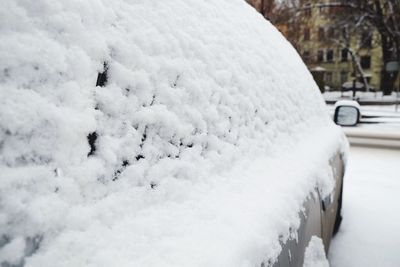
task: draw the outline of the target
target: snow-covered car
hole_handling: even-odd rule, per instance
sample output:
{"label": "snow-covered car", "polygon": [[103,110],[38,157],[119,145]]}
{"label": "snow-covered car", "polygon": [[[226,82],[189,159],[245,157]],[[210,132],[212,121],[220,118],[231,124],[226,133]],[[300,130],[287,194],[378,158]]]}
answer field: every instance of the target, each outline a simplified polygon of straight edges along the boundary
{"label": "snow-covered car", "polygon": [[318,261],[327,263],[324,255],[335,227],[340,221],[341,192],[347,143],[341,129],[332,122],[313,78],[295,50],[274,27],[242,0],[154,0],[93,0],[85,1],[41,0],[35,1],[1,0],[0,8],[0,265],[5,266],[294,266],[309,266]]}

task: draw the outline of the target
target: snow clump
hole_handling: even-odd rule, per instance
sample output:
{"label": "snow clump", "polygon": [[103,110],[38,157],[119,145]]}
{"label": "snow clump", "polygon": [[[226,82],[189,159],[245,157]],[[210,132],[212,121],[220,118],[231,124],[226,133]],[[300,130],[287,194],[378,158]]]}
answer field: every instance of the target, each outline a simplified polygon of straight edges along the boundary
{"label": "snow clump", "polygon": [[329,267],[329,263],[326,257],[324,247],[322,240],[318,237],[317,236],[313,236],[310,241],[306,249],[305,253],[305,257],[303,267]]}

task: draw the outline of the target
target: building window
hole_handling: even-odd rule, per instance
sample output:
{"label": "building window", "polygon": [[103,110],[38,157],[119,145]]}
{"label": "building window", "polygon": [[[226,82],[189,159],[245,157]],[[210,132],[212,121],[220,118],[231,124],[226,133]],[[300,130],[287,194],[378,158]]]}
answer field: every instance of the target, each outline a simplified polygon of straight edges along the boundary
{"label": "building window", "polygon": [[321,41],[325,40],[325,32],[324,27],[323,29],[322,27],[318,29],[318,40]]}
{"label": "building window", "polygon": [[342,30],[342,36],[346,41],[348,33],[347,28],[348,27],[343,27]]}
{"label": "building window", "polygon": [[370,69],[371,67],[371,57],[369,56],[362,56],[360,59],[360,64],[363,69]]}
{"label": "building window", "polygon": [[341,60],[342,62],[346,62],[348,59],[348,49],[346,48],[344,49],[342,49],[341,54]]}
{"label": "building window", "polygon": [[335,29],[331,27],[331,28],[328,29],[328,38],[332,39],[335,38]]}
{"label": "building window", "polygon": [[371,48],[372,46],[372,32],[367,31],[363,31],[365,32],[362,32],[361,37],[360,43],[361,41],[360,47],[365,48]]}
{"label": "building window", "polygon": [[310,60],[310,52],[308,51],[304,51],[303,54],[303,58],[304,62],[308,63]]}
{"label": "building window", "polygon": [[324,51],[322,50],[318,50],[317,55],[317,62],[319,62],[319,63],[324,61]]}
{"label": "building window", "polygon": [[307,17],[311,17],[312,15],[312,9],[310,5],[311,4],[307,4],[306,6],[305,4],[304,11],[304,16]]}
{"label": "building window", "polygon": [[341,71],[340,74],[340,81],[341,85],[345,83],[346,81],[347,83],[348,77],[348,72],[344,71]]}
{"label": "building window", "polygon": [[330,48],[327,52],[326,58],[327,62],[333,62],[334,58],[334,51],[331,49]]}
{"label": "building window", "polygon": [[304,41],[309,41],[310,39],[310,29],[309,28],[305,28],[304,31]]}
{"label": "building window", "polygon": [[330,84],[332,84],[333,76],[332,72],[326,72],[324,77],[325,83]]}

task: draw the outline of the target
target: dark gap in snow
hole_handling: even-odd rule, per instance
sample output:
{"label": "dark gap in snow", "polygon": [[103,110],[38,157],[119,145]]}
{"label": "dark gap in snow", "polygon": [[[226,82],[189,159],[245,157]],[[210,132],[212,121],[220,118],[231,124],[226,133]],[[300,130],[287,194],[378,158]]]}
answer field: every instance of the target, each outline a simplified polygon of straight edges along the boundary
{"label": "dark gap in snow", "polygon": [[151,189],[155,189],[157,186],[158,185],[154,182],[151,182],[150,185]]}
{"label": "dark gap in snow", "polygon": [[142,137],[141,141],[144,142],[145,141],[147,137],[146,130],[148,128],[146,128],[142,136]]}
{"label": "dark gap in snow", "polygon": [[115,174],[114,172],[114,176],[112,180],[113,182],[117,180],[118,180],[119,176],[119,174],[122,172],[119,170],[117,170]]}
{"label": "dark gap in snow", "polygon": [[91,156],[95,153],[96,149],[96,145],[95,144],[98,136],[96,132],[93,132],[91,133],[87,136],[87,138],[90,148],[90,151],[87,156]]}
{"label": "dark gap in snow", "polygon": [[140,149],[141,148],[142,150],[143,146],[143,145],[147,138],[147,133],[146,135],[147,130],[147,126],[146,125],[141,139]]}
{"label": "dark gap in snow", "polygon": [[147,137],[146,133],[143,133],[141,141],[142,141],[141,145],[140,146],[142,149],[143,144],[145,141]]}
{"label": "dark gap in snow", "polygon": [[172,85],[173,88],[176,88],[177,86],[178,80],[179,82],[180,75],[177,75],[176,79],[175,80]]}
{"label": "dark gap in snow", "polygon": [[156,96],[154,95],[153,94],[152,100],[150,104],[151,107],[155,102],[155,100]]}
{"label": "dark gap in snow", "polygon": [[140,159],[144,159],[145,157],[142,155],[140,154],[136,156],[136,160],[139,161]]}
{"label": "dark gap in snow", "polygon": [[179,145],[182,147],[185,146],[189,148],[192,148],[193,147],[193,143],[191,143],[185,144],[181,141]]}
{"label": "dark gap in snow", "polygon": [[123,160],[121,167],[115,172],[113,177],[112,181],[114,181],[118,180],[119,176],[125,169],[129,164],[129,161],[127,160]]}
{"label": "dark gap in snow", "polygon": [[108,80],[108,63],[106,62],[104,62],[104,68],[103,72],[99,73],[97,79],[96,86],[104,87],[106,84]]}

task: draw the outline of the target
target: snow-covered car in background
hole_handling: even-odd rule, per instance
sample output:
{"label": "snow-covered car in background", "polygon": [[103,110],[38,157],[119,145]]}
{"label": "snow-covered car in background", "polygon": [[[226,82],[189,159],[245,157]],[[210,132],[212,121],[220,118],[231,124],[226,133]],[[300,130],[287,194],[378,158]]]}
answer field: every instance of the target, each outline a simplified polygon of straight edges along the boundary
{"label": "snow-covered car in background", "polygon": [[305,255],[307,265],[318,259],[312,256],[323,250],[321,238],[327,251],[334,227],[338,225],[341,188],[347,143],[340,129],[330,119],[316,84],[297,53],[275,28],[242,0],[171,0],[167,1],[117,0],[64,1],[56,0],[23,1],[3,0],[0,5],[0,236],[0,263],[4,266],[301,266]]}

